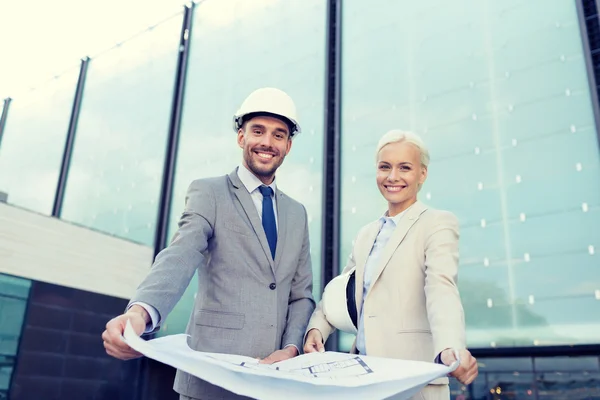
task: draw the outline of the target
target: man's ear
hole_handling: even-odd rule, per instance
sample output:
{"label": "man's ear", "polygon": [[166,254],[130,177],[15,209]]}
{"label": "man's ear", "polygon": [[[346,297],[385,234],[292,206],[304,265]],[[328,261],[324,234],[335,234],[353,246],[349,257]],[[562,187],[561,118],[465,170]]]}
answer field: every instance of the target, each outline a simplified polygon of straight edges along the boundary
{"label": "man's ear", "polygon": [[287,147],[286,150],[286,155],[285,153],[286,157],[289,153],[291,149],[293,142],[291,135],[288,139]]}
{"label": "man's ear", "polygon": [[238,145],[241,149],[242,148],[244,147],[245,133],[245,132],[241,127],[238,131],[237,138]]}

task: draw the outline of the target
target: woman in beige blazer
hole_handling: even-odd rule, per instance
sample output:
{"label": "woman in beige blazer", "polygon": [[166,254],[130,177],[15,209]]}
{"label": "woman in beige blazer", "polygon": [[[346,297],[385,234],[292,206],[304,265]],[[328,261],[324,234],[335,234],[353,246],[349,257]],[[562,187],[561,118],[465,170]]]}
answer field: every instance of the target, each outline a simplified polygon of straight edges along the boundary
{"label": "woman in beige blazer", "polygon": [[[362,228],[359,232],[347,265],[342,274],[355,271],[357,317],[357,337],[351,352],[375,356],[449,364],[456,360],[454,350],[458,351],[461,365],[452,373],[461,383],[470,384],[478,374],[476,360],[465,347],[464,313],[457,286],[459,237],[457,218],[450,212],[430,208],[417,200],[417,194],[427,177],[429,154],[422,140],[413,133],[394,130],[385,134],[379,142],[376,153],[376,183],[381,193],[388,203],[388,209],[382,217]],[[304,352],[323,351],[323,344],[335,328],[328,320],[321,301],[310,319],[305,340]],[[416,395],[415,399],[449,399],[448,378],[442,378],[433,382]]]}

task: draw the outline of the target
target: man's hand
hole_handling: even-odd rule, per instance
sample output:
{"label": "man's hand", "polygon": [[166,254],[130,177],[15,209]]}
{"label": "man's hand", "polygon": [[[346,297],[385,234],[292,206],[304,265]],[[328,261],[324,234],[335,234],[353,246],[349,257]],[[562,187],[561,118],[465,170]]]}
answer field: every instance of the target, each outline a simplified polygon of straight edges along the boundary
{"label": "man's hand", "polygon": [[[471,354],[468,350],[459,350],[460,364],[456,370],[450,374],[463,384],[467,385],[473,382],[478,375],[478,367],[476,359]],[[449,366],[456,361],[454,350],[450,349],[445,349],[441,355],[441,360],[444,365]]]}
{"label": "man's hand", "polygon": [[108,355],[123,360],[128,360],[143,356],[131,348],[123,341],[121,337],[125,328],[127,320],[129,320],[133,329],[137,335],[141,335],[144,331],[147,323],[151,318],[144,309],[138,305],[134,305],[128,312],[112,319],[106,325],[106,329],[102,334],[103,343]]}
{"label": "man's hand", "polygon": [[274,352],[266,358],[259,361],[260,364],[271,364],[289,359],[294,357],[298,355],[297,349],[293,346],[289,346],[281,350],[278,350]]}
{"label": "man's hand", "polygon": [[324,352],[325,350],[323,342],[323,337],[321,333],[318,329],[312,329],[308,332],[304,346],[304,353],[320,352]]}

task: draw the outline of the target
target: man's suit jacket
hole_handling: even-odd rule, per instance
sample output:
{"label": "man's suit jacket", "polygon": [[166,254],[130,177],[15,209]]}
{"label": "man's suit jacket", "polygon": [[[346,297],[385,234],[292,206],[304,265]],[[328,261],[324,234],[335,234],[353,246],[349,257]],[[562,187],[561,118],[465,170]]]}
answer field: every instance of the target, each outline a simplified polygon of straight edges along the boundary
{"label": "man's suit jacket", "polygon": [[[131,302],[138,301],[154,306],[163,321],[180,298],[194,273],[198,273],[198,289],[186,333],[190,335],[189,344],[192,349],[200,351],[235,354],[262,358],[291,343],[301,350],[306,325],[314,307],[312,292],[312,274],[306,210],[303,206],[280,191],[276,191],[278,222],[278,236],[275,259],[273,260],[260,218],[250,195],[238,176],[237,169],[227,176],[197,180],[191,183],[188,190],[185,209],[179,223],[179,228],[170,245],[158,254],[149,274],[141,284]],[[177,392],[193,398],[210,399],[238,398],[229,392],[178,370],[174,387]]]}
{"label": "man's suit jacket", "polygon": [[[383,250],[364,301],[364,326],[367,355],[432,362],[439,353],[447,348],[464,349],[465,345],[464,313],[457,287],[458,259],[458,221],[452,213],[428,208],[418,201],[406,211]],[[363,286],[365,265],[380,228],[380,221],[375,221],[362,228],[358,235],[344,273],[356,267],[356,286],[355,295],[359,316],[363,302]],[[320,329],[325,341],[334,329],[327,321],[320,302],[310,320],[307,331],[314,328]],[[432,382],[443,384],[448,382],[447,377]],[[355,342],[351,352],[356,353]]]}

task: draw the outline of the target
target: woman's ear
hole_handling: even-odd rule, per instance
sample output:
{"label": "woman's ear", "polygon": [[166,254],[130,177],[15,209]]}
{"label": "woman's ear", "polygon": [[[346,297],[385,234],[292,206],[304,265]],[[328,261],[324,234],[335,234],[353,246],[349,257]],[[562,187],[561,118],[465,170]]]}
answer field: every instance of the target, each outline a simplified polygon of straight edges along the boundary
{"label": "woman's ear", "polygon": [[419,183],[422,185],[426,181],[428,172],[428,168],[426,166],[422,166],[421,169],[421,175],[419,179]]}

